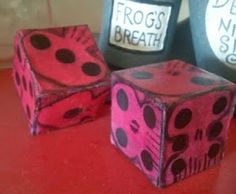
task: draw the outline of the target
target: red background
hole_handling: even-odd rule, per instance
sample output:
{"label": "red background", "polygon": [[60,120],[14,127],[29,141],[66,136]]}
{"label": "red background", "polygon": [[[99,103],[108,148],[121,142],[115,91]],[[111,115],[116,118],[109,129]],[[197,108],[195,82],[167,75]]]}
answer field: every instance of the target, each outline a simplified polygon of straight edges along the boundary
{"label": "red background", "polygon": [[55,194],[102,193],[131,194],[147,193],[150,194],[154,193],[169,194],[205,194],[236,194],[236,118],[232,122],[225,157],[221,164],[215,167],[169,187],[163,189],[155,188],[139,170],[134,166],[117,150],[109,143],[110,118],[109,114],[95,121],[75,127],[57,131],[48,134],[36,136],[31,136],[27,125],[26,118],[24,114],[12,80],[10,70],[2,70],[0,73],[0,175],[0,194]]}

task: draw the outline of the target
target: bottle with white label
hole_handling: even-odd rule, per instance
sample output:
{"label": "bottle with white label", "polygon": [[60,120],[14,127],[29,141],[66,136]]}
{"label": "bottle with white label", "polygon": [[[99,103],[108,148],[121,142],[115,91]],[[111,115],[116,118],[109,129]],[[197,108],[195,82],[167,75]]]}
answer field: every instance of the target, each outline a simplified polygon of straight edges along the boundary
{"label": "bottle with white label", "polygon": [[147,64],[162,61],[168,59],[169,50],[170,51],[180,6],[182,0],[104,0],[104,9],[102,27],[99,42],[99,46],[103,53],[106,60],[109,65],[121,68],[125,68]]}
{"label": "bottle with white label", "polygon": [[236,0],[190,0],[190,13],[191,29],[192,33],[196,59],[197,65],[207,70],[222,76],[236,83]]}

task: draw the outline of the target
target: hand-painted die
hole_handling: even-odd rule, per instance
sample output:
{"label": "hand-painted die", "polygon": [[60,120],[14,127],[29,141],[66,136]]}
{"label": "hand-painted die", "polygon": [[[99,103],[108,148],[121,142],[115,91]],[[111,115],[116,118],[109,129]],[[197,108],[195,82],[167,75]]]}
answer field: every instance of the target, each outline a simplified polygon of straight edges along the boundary
{"label": "hand-painted die", "polygon": [[230,122],[233,112],[235,101],[236,86],[232,83],[220,77],[179,60],[171,61],[118,71],[112,73],[112,119],[111,142],[116,146],[157,186],[163,187],[172,184],[217,164],[222,160]]}
{"label": "hand-painted die", "polygon": [[109,78],[109,71],[89,29],[87,25],[69,27],[32,30],[21,30],[16,34],[15,43],[15,54],[13,64],[13,74],[17,89],[26,113],[27,113],[32,134],[39,134],[39,133],[71,126],[94,119],[107,111],[109,107],[107,102],[109,98],[110,83]]}

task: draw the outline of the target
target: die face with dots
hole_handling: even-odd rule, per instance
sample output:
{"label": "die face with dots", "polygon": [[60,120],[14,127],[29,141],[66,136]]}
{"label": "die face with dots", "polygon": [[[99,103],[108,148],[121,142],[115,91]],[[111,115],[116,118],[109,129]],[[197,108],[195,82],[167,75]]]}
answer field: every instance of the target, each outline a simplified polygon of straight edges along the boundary
{"label": "die face with dots", "polygon": [[16,33],[15,42],[15,53],[13,63],[13,75],[18,93],[24,106],[25,111],[28,116],[31,133],[36,134],[57,129],[64,128],[92,120],[105,112],[108,108],[107,102],[109,95],[109,71],[88,27],[85,25],[77,26],[46,29],[22,30]]}
{"label": "die face with dots", "polygon": [[155,183],[157,179],[157,175],[159,171],[160,165],[160,159],[158,154],[160,151],[161,124],[163,120],[163,112],[159,105],[155,101],[155,99],[150,98],[146,96],[141,91],[136,91],[131,87],[120,81],[116,82],[115,79],[112,90],[112,128],[111,137],[112,143],[119,147],[124,154],[128,156],[133,163],[144,172],[153,183]]}
{"label": "die face with dots", "polygon": [[113,72],[112,77],[112,117],[111,142],[117,147],[150,179],[153,184],[162,187],[170,185],[209,168],[219,163],[223,158],[230,120],[232,116],[235,102],[235,96],[236,88],[234,84],[220,77],[181,61],[176,60],[154,64]]}

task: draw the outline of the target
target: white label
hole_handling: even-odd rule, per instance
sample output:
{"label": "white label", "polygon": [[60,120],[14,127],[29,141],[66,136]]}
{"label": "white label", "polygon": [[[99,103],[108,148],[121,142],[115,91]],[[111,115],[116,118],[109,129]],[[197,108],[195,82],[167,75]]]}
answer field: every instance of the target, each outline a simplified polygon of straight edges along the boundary
{"label": "white label", "polygon": [[149,52],[150,51],[159,51],[163,50],[165,41],[166,34],[171,13],[171,6],[156,5],[152,5],[144,3],[133,2],[129,0],[113,0],[113,11],[111,20],[110,35],[109,40],[110,44],[123,48],[132,50]]}
{"label": "white label", "polygon": [[209,0],[206,12],[206,19],[205,23],[207,36],[211,47],[214,53],[219,60],[232,69],[236,69],[236,0]]}

